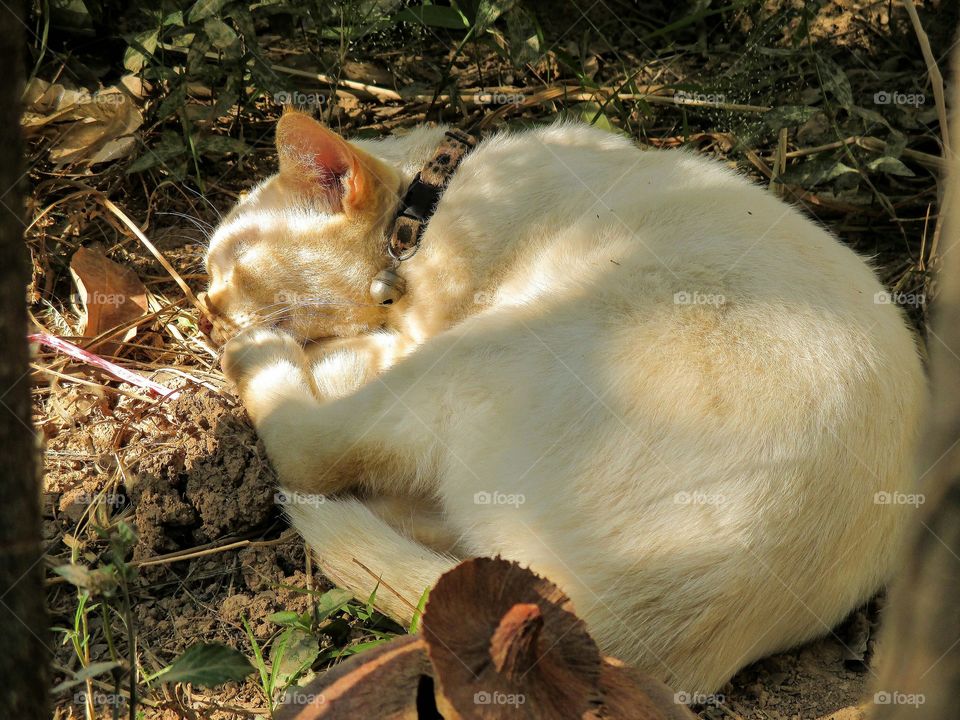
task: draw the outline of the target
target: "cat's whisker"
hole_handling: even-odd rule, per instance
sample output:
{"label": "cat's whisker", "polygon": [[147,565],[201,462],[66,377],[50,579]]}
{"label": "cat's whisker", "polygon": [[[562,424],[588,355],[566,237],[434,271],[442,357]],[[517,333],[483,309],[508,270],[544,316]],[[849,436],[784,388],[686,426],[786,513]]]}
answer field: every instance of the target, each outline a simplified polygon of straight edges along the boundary
{"label": "cat's whisker", "polygon": [[179,217],[188,221],[200,230],[208,240],[214,228],[212,224],[185,213],[172,211],[163,211],[156,214],[159,215],[166,215]]}
{"label": "cat's whisker", "polygon": [[223,217],[218,208],[207,198],[201,193],[187,186],[182,186],[186,191],[191,193],[204,202],[217,216],[218,222],[222,222]]}

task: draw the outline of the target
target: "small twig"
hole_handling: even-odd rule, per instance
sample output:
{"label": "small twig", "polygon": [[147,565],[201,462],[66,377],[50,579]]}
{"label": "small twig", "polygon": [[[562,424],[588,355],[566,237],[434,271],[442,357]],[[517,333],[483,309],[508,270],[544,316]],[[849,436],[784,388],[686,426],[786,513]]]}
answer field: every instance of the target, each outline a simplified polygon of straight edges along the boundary
{"label": "small twig", "polygon": [[[400,94],[392,90],[373,85],[349,80],[337,79],[325,74],[312,72],[289,68],[279,65],[271,64],[269,69],[278,73],[312,80],[335,88],[340,87],[365,94],[376,98],[382,101],[402,101]],[[185,54],[190,50],[165,43],[159,43],[159,47],[167,51]],[[203,57],[219,62],[223,59],[218,53],[206,52]]]}
{"label": "small twig", "polygon": [[109,373],[120,380],[136,386],[142,387],[161,397],[175,399],[179,396],[179,391],[164,386],[81,348],[67,341],[44,332],[29,335],[27,340],[46,346],[87,364],[97,367]]}
{"label": "small twig", "polygon": [[131,566],[140,567],[188,560],[252,546],[259,547],[281,544],[292,540],[295,534],[293,530],[288,530],[277,539],[264,541],[247,540],[234,541],[219,545],[201,546],[201,548],[192,548],[153,557],[146,560],[130,562]]}
{"label": "small twig", "polygon": [[946,110],[943,78],[934,55],[927,35],[923,28],[917,12],[914,0],[903,0],[903,5],[909,16],[919,43],[924,60],[926,64],[934,95],[941,133],[941,138],[945,157],[950,158],[950,147],[949,130]]}
{"label": "small twig", "polygon": [[381,576],[379,576],[361,562],[354,558],[353,562],[370,575],[381,586],[385,588],[392,593],[402,602],[415,612],[417,612],[417,607],[404,597],[396,590],[384,581]]}
{"label": "small twig", "polygon": [[192,305],[204,316],[208,315],[205,309],[199,302],[193,292],[179,274],[134,222],[108,198],[102,196],[98,196],[105,208],[109,210],[120,219],[150,252],[178,285]]}
{"label": "small twig", "polygon": [[778,195],[782,197],[786,194],[786,186],[782,183],[778,183],[777,179],[786,172],[787,162],[786,156],[788,144],[788,128],[782,127],[778,135],[778,142],[775,154],[770,181],[770,188]]}
{"label": "small twig", "polygon": [[[851,136],[844,139],[816,146],[789,151],[784,156],[788,159],[794,159],[832,150],[851,145],[855,145],[872,152],[885,152],[887,145],[884,141],[872,136]],[[935,155],[906,148],[900,152],[901,157],[911,160],[927,168],[941,172],[946,171],[947,163],[943,158]]]}
{"label": "small twig", "polygon": [[328,75],[321,73],[317,73],[293,69],[278,65],[270,65],[272,70],[282,74],[309,79],[335,87],[342,87],[373,96],[382,101],[402,101],[400,94],[392,90],[364,83],[343,79],[335,79]]}
{"label": "small twig", "polygon": [[[230,541],[222,544],[209,543],[209,544],[156,556],[141,561],[130,561],[128,565],[137,568],[199,558],[248,547],[262,547],[282,544],[294,539],[295,531],[289,529],[274,540],[259,541],[249,540]],[[62,584],[68,582],[64,576],[56,576],[47,579],[44,584],[48,586]]]}
{"label": "small twig", "polygon": [[105,385],[64,373],[32,363],[31,367],[36,370],[63,380],[80,384],[108,392],[119,394],[144,402],[154,404],[158,402],[156,399],[134,393],[126,390]]}
{"label": "small twig", "polygon": [[744,720],[744,718],[739,714],[726,707],[723,703],[718,703],[712,706],[719,708],[726,716],[735,720]]}

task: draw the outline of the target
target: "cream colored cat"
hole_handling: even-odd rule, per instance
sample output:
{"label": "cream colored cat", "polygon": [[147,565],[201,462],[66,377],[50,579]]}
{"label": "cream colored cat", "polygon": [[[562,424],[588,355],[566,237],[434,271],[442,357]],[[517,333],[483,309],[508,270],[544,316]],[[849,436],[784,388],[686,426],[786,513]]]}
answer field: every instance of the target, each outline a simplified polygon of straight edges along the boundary
{"label": "cream colored cat", "polygon": [[713,693],[742,665],[826,632],[890,578],[914,477],[912,460],[924,380],[913,336],[866,263],[803,215],[719,164],[685,152],[641,151],[623,137],[573,123],[487,138],[460,164],[429,223],[419,253],[399,267],[408,292],[391,307],[370,300],[371,279],[389,264],[384,242],[401,193],[443,137],[443,128],[421,128],[399,137],[349,143],[306,116],[289,112],[277,126],[280,172],[249,193],[217,229],[209,248],[209,304],[227,344],[222,363],[255,423],[290,498],[287,511],[332,580],[364,597],[383,579],[376,598],[386,612],[407,621],[424,590],[462,557],[498,554],[530,566],[565,588],[603,649],[691,693]]}

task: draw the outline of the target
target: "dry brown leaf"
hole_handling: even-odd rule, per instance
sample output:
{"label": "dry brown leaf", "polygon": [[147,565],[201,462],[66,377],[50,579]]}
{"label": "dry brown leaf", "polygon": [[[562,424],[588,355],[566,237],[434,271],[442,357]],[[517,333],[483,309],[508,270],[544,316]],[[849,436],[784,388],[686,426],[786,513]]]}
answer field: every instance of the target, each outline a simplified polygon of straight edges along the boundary
{"label": "dry brown leaf", "polygon": [[41,133],[56,138],[50,152],[50,159],[59,166],[81,163],[87,166],[128,156],[136,147],[136,139],[133,133],[143,124],[143,116],[130,96],[119,88],[110,87],[91,93],[84,89],[72,89],[60,84],[51,84],[35,78],[24,93],[25,109],[21,123],[27,133]]}
{"label": "dry brown leaf", "polygon": [[[99,250],[92,248],[79,248],[71,259],[70,270],[77,287],[84,315],[81,336],[88,338],[93,338],[110,329],[137,319],[147,313],[147,290],[134,271],[111,260]],[[119,341],[128,341],[136,334],[137,326],[133,326],[121,337],[100,342],[92,348],[102,353],[111,354],[117,349]]]}

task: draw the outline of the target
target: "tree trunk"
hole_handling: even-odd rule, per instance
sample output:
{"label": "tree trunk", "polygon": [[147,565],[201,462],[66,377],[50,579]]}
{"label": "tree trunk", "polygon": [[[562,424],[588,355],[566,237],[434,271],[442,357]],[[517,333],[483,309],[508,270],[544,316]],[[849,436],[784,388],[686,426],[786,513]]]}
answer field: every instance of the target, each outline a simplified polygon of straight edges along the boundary
{"label": "tree trunk", "polygon": [[[924,447],[917,468],[925,501],[919,508],[913,543],[905,557],[905,566],[892,590],[885,642],[881,647],[881,674],[873,698],[872,720],[924,720],[956,717],[960,684],[960,441],[960,266],[960,162],[954,149],[948,158],[950,173],[941,209],[946,215],[941,242],[940,290],[930,340],[932,391]],[[952,131],[953,142],[960,139],[960,117],[957,113],[960,83],[955,78]],[[954,77],[960,70],[960,52],[954,57]]]}
{"label": "tree trunk", "polygon": [[34,433],[31,426],[25,291],[28,280],[28,264],[24,239],[23,162],[20,123],[20,101],[23,85],[23,9],[21,0],[5,0],[0,5],[0,185],[0,680],[0,712],[4,717],[37,720],[48,718],[48,631],[42,582],[44,569],[41,561],[39,493],[37,482]]}

